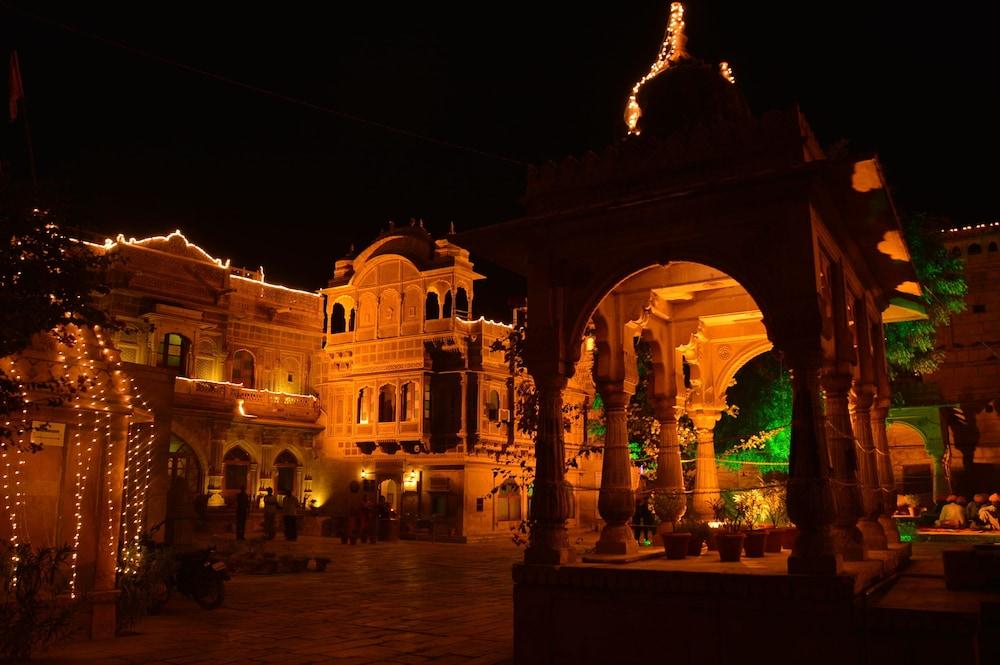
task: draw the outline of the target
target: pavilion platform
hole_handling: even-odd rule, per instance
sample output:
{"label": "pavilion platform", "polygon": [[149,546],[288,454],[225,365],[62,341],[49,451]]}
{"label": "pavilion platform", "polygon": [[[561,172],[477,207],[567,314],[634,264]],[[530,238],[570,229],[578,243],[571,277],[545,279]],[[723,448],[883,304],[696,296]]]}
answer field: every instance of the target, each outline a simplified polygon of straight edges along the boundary
{"label": "pavilion platform", "polygon": [[722,564],[714,551],[675,562],[656,557],[622,565],[577,563],[557,567],[514,565],[515,662],[519,664],[626,663],[654,660],[704,665],[719,663],[808,662],[817,664],[946,662],[950,665],[998,662],[979,659],[991,619],[1000,631],[1000,596],[945,591],[939,548],[921,557],[922,564],[908,568],[912,548],[904,542],[884,552],[871,552],[868,561],[846,562],[838,576],[788,575],[787,552]]}

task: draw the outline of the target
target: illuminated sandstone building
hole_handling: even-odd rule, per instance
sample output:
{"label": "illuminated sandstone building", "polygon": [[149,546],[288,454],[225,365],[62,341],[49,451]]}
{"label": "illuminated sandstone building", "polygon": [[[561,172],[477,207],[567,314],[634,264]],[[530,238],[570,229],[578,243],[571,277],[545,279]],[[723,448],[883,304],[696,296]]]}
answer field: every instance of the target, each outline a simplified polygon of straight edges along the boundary
{"label": "illuminated sandstone building", "polygon": [[[151,500],[162,515],[171,485],[181,480],[189,495],[208,494],[209,516],[229,505],[242,485],[252,494],[290,491],[304,504],[340,519],[346,515],[348,487],[353,480],[380,494],[404,517],[403,525],[414,535],[419,525],[434,537],[458,540],[505,535],[527,515],[531,482],[497,473],[499,450],[528,451],[532,442],[515,427],[514,379],[503,352],[490,346],[510,334],[511,326],[472,317],[475,281],[483,279],[473,269],[467,252],[446,239],[436,241],[423,228],[414,226],[390,230],[353,259],[338,260],[329,286],[315,294],[265,282],[261,271],[239,270],[201,250],[178,232],[165,237],[109,242],[94,249],[122,260],[115,263],[112,291],[103,304],[128,327],[113,337],[130,372],[160,377],[159,388],[145,391],[154,403],[160,435]],[[567,391],[567,400],[585,410],[593,391],[586,379]],[[568,435],[572,446],[584,441],[585,418],[575,418]],[[577,472],[576,485],[596,486],[596,476],[585,468]],[[580,503],[592,521],[595,516],[593,492]]]}

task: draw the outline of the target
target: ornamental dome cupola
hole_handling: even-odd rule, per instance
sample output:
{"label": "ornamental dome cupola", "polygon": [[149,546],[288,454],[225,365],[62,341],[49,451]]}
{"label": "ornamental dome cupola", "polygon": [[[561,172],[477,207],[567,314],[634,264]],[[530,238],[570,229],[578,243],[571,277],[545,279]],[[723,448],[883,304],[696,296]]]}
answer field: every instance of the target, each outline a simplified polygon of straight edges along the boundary
{"label": "ornamental dome cupola", "polygon": [[625,121],[628,134],[664,137],[701,125],[740,122],[750,119],[749,107],[737,86],[730,64],[724,61],[715,66],[687,53],[683,4],[676,2],[671,4],[669,21],[660,50],[648,73],[635,83],[626,104]]}

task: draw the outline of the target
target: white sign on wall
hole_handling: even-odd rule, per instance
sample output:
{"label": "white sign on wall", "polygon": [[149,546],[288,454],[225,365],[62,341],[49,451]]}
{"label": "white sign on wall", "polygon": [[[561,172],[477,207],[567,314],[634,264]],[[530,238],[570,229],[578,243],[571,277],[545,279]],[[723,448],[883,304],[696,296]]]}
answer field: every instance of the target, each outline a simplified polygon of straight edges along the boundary
{"label": "white sign on wall", "polygon": [[32,421],[31,442],[46,447],[60,447],[64,446],[66,424],[57,422]]}

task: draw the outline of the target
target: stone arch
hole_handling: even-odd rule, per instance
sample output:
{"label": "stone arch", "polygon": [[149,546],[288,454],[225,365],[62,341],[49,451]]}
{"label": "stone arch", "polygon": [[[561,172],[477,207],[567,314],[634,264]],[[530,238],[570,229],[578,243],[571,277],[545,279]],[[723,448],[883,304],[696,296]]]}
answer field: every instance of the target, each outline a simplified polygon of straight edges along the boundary
{"label": "stone arch", "polygon": [[972,255],[977,255],[982,254],[982,246],[978,243],[973,243],[968,246],[967,251],[967,255],[971,256]]}
{"label": "stone arch", "polygon": [[[182,437],[171,431],[168,452],[168,492],[176,477],[182,477],[186,479],[186,489],[194,495],[203,493],[207,486],[209,463],[207,458],[198,446],[192,445]],[[177,459],[182,452],[196,463],[197,469],[191,470],[188,464],[184,464],[182,469]]]}
{"label": "stone arch", "polygon": [[463,286],[460,286],[456,289],[454,307],[456,317],[464,319],[468,319],[471,318],[471,312],[470,301],[467,289]]}
{"label": "stone arch", "polygon": [[425,298],[425,320],[435,320],[441,318],[441,311],[439,294],[434,289],[428,289]]}
{"label": "stone arch", "polygon": [[296,495],[300,493],[298,487],[299,483],[298,479],[299,471],[303,466],[300,458],[294,452],[287,448],[285,448],[275,456],[272,466],[274,470],[274,488],[280,494],[286,490]]}
{"label": "stone arch", "polygon": [[337,298],[332,306],[330,318],[330,332],[334,334],[353,331],[354,327],[355,311],[355,303],[354,298],[344,295]]}

